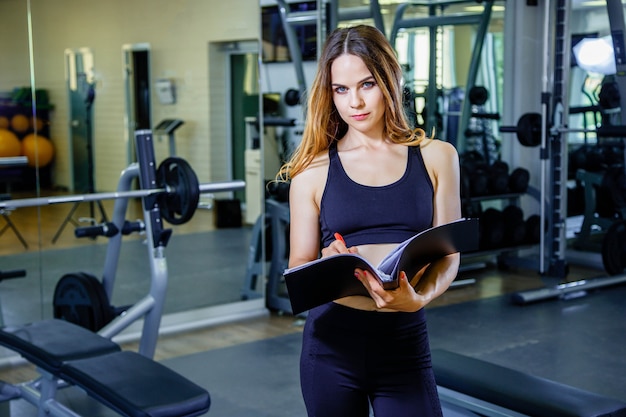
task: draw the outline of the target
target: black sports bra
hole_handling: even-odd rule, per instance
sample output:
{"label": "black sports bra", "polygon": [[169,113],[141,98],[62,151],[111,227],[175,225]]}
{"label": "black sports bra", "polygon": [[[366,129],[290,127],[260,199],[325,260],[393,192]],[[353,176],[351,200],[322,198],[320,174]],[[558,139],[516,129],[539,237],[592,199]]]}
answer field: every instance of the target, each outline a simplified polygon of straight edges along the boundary
{"label": "black sports bra", "polygon": [[419,232],[432,226],[434,189],[422,157],[419,147],[407,147],[408,157],[404,175],[396,182],[383,186],[368,186],[357,183],[350,179],[342,166],[335,144],[329,150],[330,161],[326,185],[322,196],[320,210],[320,223],[323,247],[327,247],[334,239],[334,232],[342,234],[348,246],[384,243],[399,243]]}

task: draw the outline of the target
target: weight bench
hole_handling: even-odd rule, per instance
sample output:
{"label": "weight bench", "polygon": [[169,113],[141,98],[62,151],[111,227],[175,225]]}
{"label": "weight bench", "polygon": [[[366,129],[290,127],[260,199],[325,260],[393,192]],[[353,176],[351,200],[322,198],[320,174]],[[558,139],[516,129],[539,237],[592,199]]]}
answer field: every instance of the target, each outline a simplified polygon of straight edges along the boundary
{"label": "weight bench", "polygon": [[0,388],[0,402],[21,398],[39,408],[39,416],[49,415],[61,417],[81,417],[76,413],[56,399],[57,388],[73,385],[85,391],[88,395],[114,411],[128,417],[191,417],[206,413],[210,406],[210,397],[207,391],[169,368],[141,354],[130,351],[122,351],[118,344],[87,329],[63,320],[51,319],[20,326],[9,326],[0,328],[0,345],[18,353],[37,367],[41,375],[39,379],[16,385],[6,384]]}
{"label": "weight bench", "polygon": [[485,416],[580,417],[619,417],[626,416],[626,403],[515,370],[445,350],[433,349],[432,353],[433,367],[442,403],[450,403]]}

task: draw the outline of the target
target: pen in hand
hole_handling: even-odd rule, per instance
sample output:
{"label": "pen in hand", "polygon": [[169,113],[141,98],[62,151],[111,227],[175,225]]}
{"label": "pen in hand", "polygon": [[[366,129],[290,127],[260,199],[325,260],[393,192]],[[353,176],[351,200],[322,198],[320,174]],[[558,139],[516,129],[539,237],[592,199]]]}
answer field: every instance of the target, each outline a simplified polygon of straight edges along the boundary
{"label": "pen in hand", "polygon": [[335,239],[341,241],[345,246],[346,244],[346,243],[343,237],[340,233],[336,232],[334,235]]}

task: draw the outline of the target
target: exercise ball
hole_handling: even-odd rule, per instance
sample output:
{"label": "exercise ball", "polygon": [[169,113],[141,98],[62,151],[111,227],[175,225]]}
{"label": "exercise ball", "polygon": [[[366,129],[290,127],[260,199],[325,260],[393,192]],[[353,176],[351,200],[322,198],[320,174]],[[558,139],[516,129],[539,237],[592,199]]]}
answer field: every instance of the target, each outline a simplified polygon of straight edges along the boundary
{"label": "exercise ball", "polygon": [[25,133],[30,127],[30,121],[28,117],[22,114],[17,114],[12,117],[11,122],[11,128],[16,132],[21,133]]}
{"label": "exercise ball", "polygon": [[44,122],[41,118],[37,117],[31,117],[30,126],[38,132],[40,132],[43,130],[44,126]]}
{"label": "exercise ball", "polygon": [[28,159],[28,165],[32,167],[44,167],[50,163],[54,155],[54,148],[52,142],[47,138],[43,136],[34,134],[28,134],[22,139],[21,146],[22,155],[26,156]]}
{"label": "exercise ball", "polygon": [[6,129],[0,129],[0,157],[11,157],[20,156],[21,146],[19,138],[12,132]]}
{"label": "exercise ball", "polygon": [[10,127],[10,123],[8,118],[5,116],[0,116],[0,128],[3,129],[7,129]]}

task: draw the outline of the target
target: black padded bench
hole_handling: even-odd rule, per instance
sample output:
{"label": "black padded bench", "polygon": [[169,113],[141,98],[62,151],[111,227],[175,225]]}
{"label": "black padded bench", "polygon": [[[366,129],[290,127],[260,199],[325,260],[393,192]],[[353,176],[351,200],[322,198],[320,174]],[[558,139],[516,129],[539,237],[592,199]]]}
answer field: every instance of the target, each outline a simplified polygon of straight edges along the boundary
{"label": "black padded bench", "polygon": [[[619,417],[626,416],[626,403],[573,387],[466,356],[440,349],[432,349],[433,367],[437,383],[440,388],[440,396],[442,400],[472,409],[484,415],[550,417]],[[490,405],[495,405],[493,414],[486,413]],[[505,413],[510,410],[510,414]]]}
{"label": "black padded bench", "polygon": [[[44,406],[53,410],[52,416],[76,415],[53,398],[60,380],[81,388],[90,396],[121,415],[131,417],[191,417],[206,413],[210,406],[210,397],[207,391],[169,368],[136,352],[122,350],[118,344],[91,331],[63,320],[52,319],[16,327],[5,327],[0,329],[0,344],[18,353],[41,370],[43,377],[37,384],[18,386],[8,392],[16,395],[9,395],[5,400],[21,397],[39,407]],[[37,391],[33,396],[34,387],[43,384]]]}

